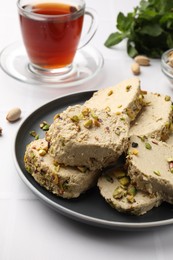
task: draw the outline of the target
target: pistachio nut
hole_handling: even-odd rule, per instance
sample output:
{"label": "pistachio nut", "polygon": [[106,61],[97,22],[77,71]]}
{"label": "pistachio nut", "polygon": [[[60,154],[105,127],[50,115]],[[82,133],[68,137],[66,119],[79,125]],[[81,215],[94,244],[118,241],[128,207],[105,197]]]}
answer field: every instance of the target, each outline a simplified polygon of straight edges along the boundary
{"label": "pistachio nut", "polygon": [[135,62],[142,66],[149,66],[150,64],[150,60],[147,56],[139,55],[135,57],[134,60]]}
{"label": "pistachio nut", "polygon": [[10,110],[9,111],[7,114],[6,118],[9,122],[13,122],[18,120],[20,118],[21,114],[21,109],[18,107],[14,107],[16,108],[13,108]]}

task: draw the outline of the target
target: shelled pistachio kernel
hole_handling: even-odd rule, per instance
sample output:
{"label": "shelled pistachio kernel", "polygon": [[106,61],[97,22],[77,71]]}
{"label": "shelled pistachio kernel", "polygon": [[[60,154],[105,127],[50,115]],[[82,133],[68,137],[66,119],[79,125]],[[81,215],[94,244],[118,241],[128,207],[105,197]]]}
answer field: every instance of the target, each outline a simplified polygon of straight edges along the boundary
{"label": "shelled pistachio kernel", "polygon": [[113,94],[113,90],[110,90],[107,95],[110,96]]}
{"label": "shelled pistachio kernel", "polygon": [[89,120],[85,121],[83,125],[84,125],[84,127],[88,129],[91,128],[92,128],[93,124],[93,122],[90,118]]}
{"label": "shelled pistachio kernel", "polygon": [[78,123],[79,121],[79,117],[76,115],[75,115],[70,118],[73,122]]}
{"label": "shelled pistachio kernel", "polygon": [[61,116],[60,115],[60,114],[58,113],[54,115],[53,119],[54,121]]}
{"label": "shelled pistachio kernel", "polygon": [[47,151],[43,149],[40,149],[38,152],[40,156],[42,156],[46,155]]}
{"label": "shelled pistachio kernel", "polygon": [[39,139],[39,135],[36,133],[37,132],[33,130],[29,132],[30,135],[36,139],[34,140],[38,140]]}
{"label": "shelled pistachio kernel", "polygon": [[127,195],[127,197],[126,197],[128,202],[130,203],[134,203],[135,201],[135,199],[133,195]]}
{"label": "shelled pistachio kernel", "polygon": [[135,187],[135,186],[131,185],[133,184],[130,184],[127,189],[127,193],[130,195],[131,195],[135,196],[137,192],[136,188]]}
{"label": "shelled pistachio kernel", "polygon": [[120,177],[119,181],[121,185],[126,186],[130,183],[130,180],[128,176],[125,176],[121,178]]}
{"label": "shelled pistachio kernel", "polygon": [[98,120],[98,116],[95,114],[93,110],[91,110],[91,114],[90,112],[92,118]]}
{"label": "shelled pistachio kernel", "polygon": [[114,114],[119,115],[121,115],[121,113],[122,112],[118,111]]}
{"label": "shelled pistachio kernel", "polygon": [[114,190],[113,194],[113,198],[116,199],[120,199],[124,196],[125,196],[127,192],[126,193],[126,189],[125,191],[122,187],[118,187]]}
{"label": "shelled pistachio kernel", "polygon": [[160,171],[156,170],[152,172],[156,175],[159,176],[161,175]]}
{"label": "shelled pistachio kernel", "polygon": [[171,99],[171,97],[167,95],[165,97],[165,101],[170,101]]}
{"label": "shelled pistachio kernel", "polygon": [[84,107],[86,108],[83,108],[82,112],[81,112],[83,116],[89,116],[90,112],[90,108]]}
{"label": "shelled pistachio kernel", "polygon": [[40,124],[40,128],[44,131],[48,131],[50,126],[46,121],[44,121]]}
{"label": "shelled pistachio kernel", "polygon": [[145,143],[145,148],[149,150],[153,149],[152,148],[152,147],[149,143]]}

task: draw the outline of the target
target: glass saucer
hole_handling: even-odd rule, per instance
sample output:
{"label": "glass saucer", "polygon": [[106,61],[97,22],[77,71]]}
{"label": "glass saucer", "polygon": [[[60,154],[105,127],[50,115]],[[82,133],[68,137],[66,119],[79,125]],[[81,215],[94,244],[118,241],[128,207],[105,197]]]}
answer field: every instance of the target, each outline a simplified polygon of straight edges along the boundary
{"label": "glass saucer", "polygon": [[22,82],[31,84],[44,85],[52,87],[70,87],[79,85],[83,84],[97,76],[99,72],[103,66],[103,58],[100,52],[95,48],[89,45],[83,48],[78,50],[74,59],[72,71],[68,75],[63,77],[55,76],[47,76],[41,77],[35,73],[30,69],[29,62],[24,46],[20,42],[16,42],[11,44],[3,49],[0,55],[0,63],[2,70],[10,76]]}

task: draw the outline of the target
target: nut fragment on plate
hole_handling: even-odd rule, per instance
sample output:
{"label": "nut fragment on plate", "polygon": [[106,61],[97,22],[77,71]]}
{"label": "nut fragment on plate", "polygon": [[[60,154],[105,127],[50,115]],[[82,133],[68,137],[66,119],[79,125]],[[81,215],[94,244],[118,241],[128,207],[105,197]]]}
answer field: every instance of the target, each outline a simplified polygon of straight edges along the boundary
{"label": "nut fragment on plate", "polygon": [[12,109],[8,111],[6,118],[9,122],[13,122],[18,120],[20,118],[21,114],[21,109],[17,107],[13,108]]}
{"label": "nut fragment on plate", "polygon": [[134,61],[140,65],[141,66],[149,66],[150,64],[150,60],[147,56],[139,55],[135,57],[134,60]]}
{"label": "nut fragment on plate", "polygon": [[0,137],[2,134],[2,128],[0,126]]}

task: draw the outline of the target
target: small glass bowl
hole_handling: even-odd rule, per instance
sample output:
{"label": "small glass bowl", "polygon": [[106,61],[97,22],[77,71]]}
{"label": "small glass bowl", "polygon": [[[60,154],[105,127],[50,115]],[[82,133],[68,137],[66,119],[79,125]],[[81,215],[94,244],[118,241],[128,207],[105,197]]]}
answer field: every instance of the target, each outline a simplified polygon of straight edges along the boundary
{"label": "small glass bowl", "polygon": [[[173,48],[171,49],[170,49],[163,53],[161,57],[161,67],[162,71],[166,77],[167,77],[172,84],[173,84]],[[170,57],[172,53],[172,65],[170,62]]]}

